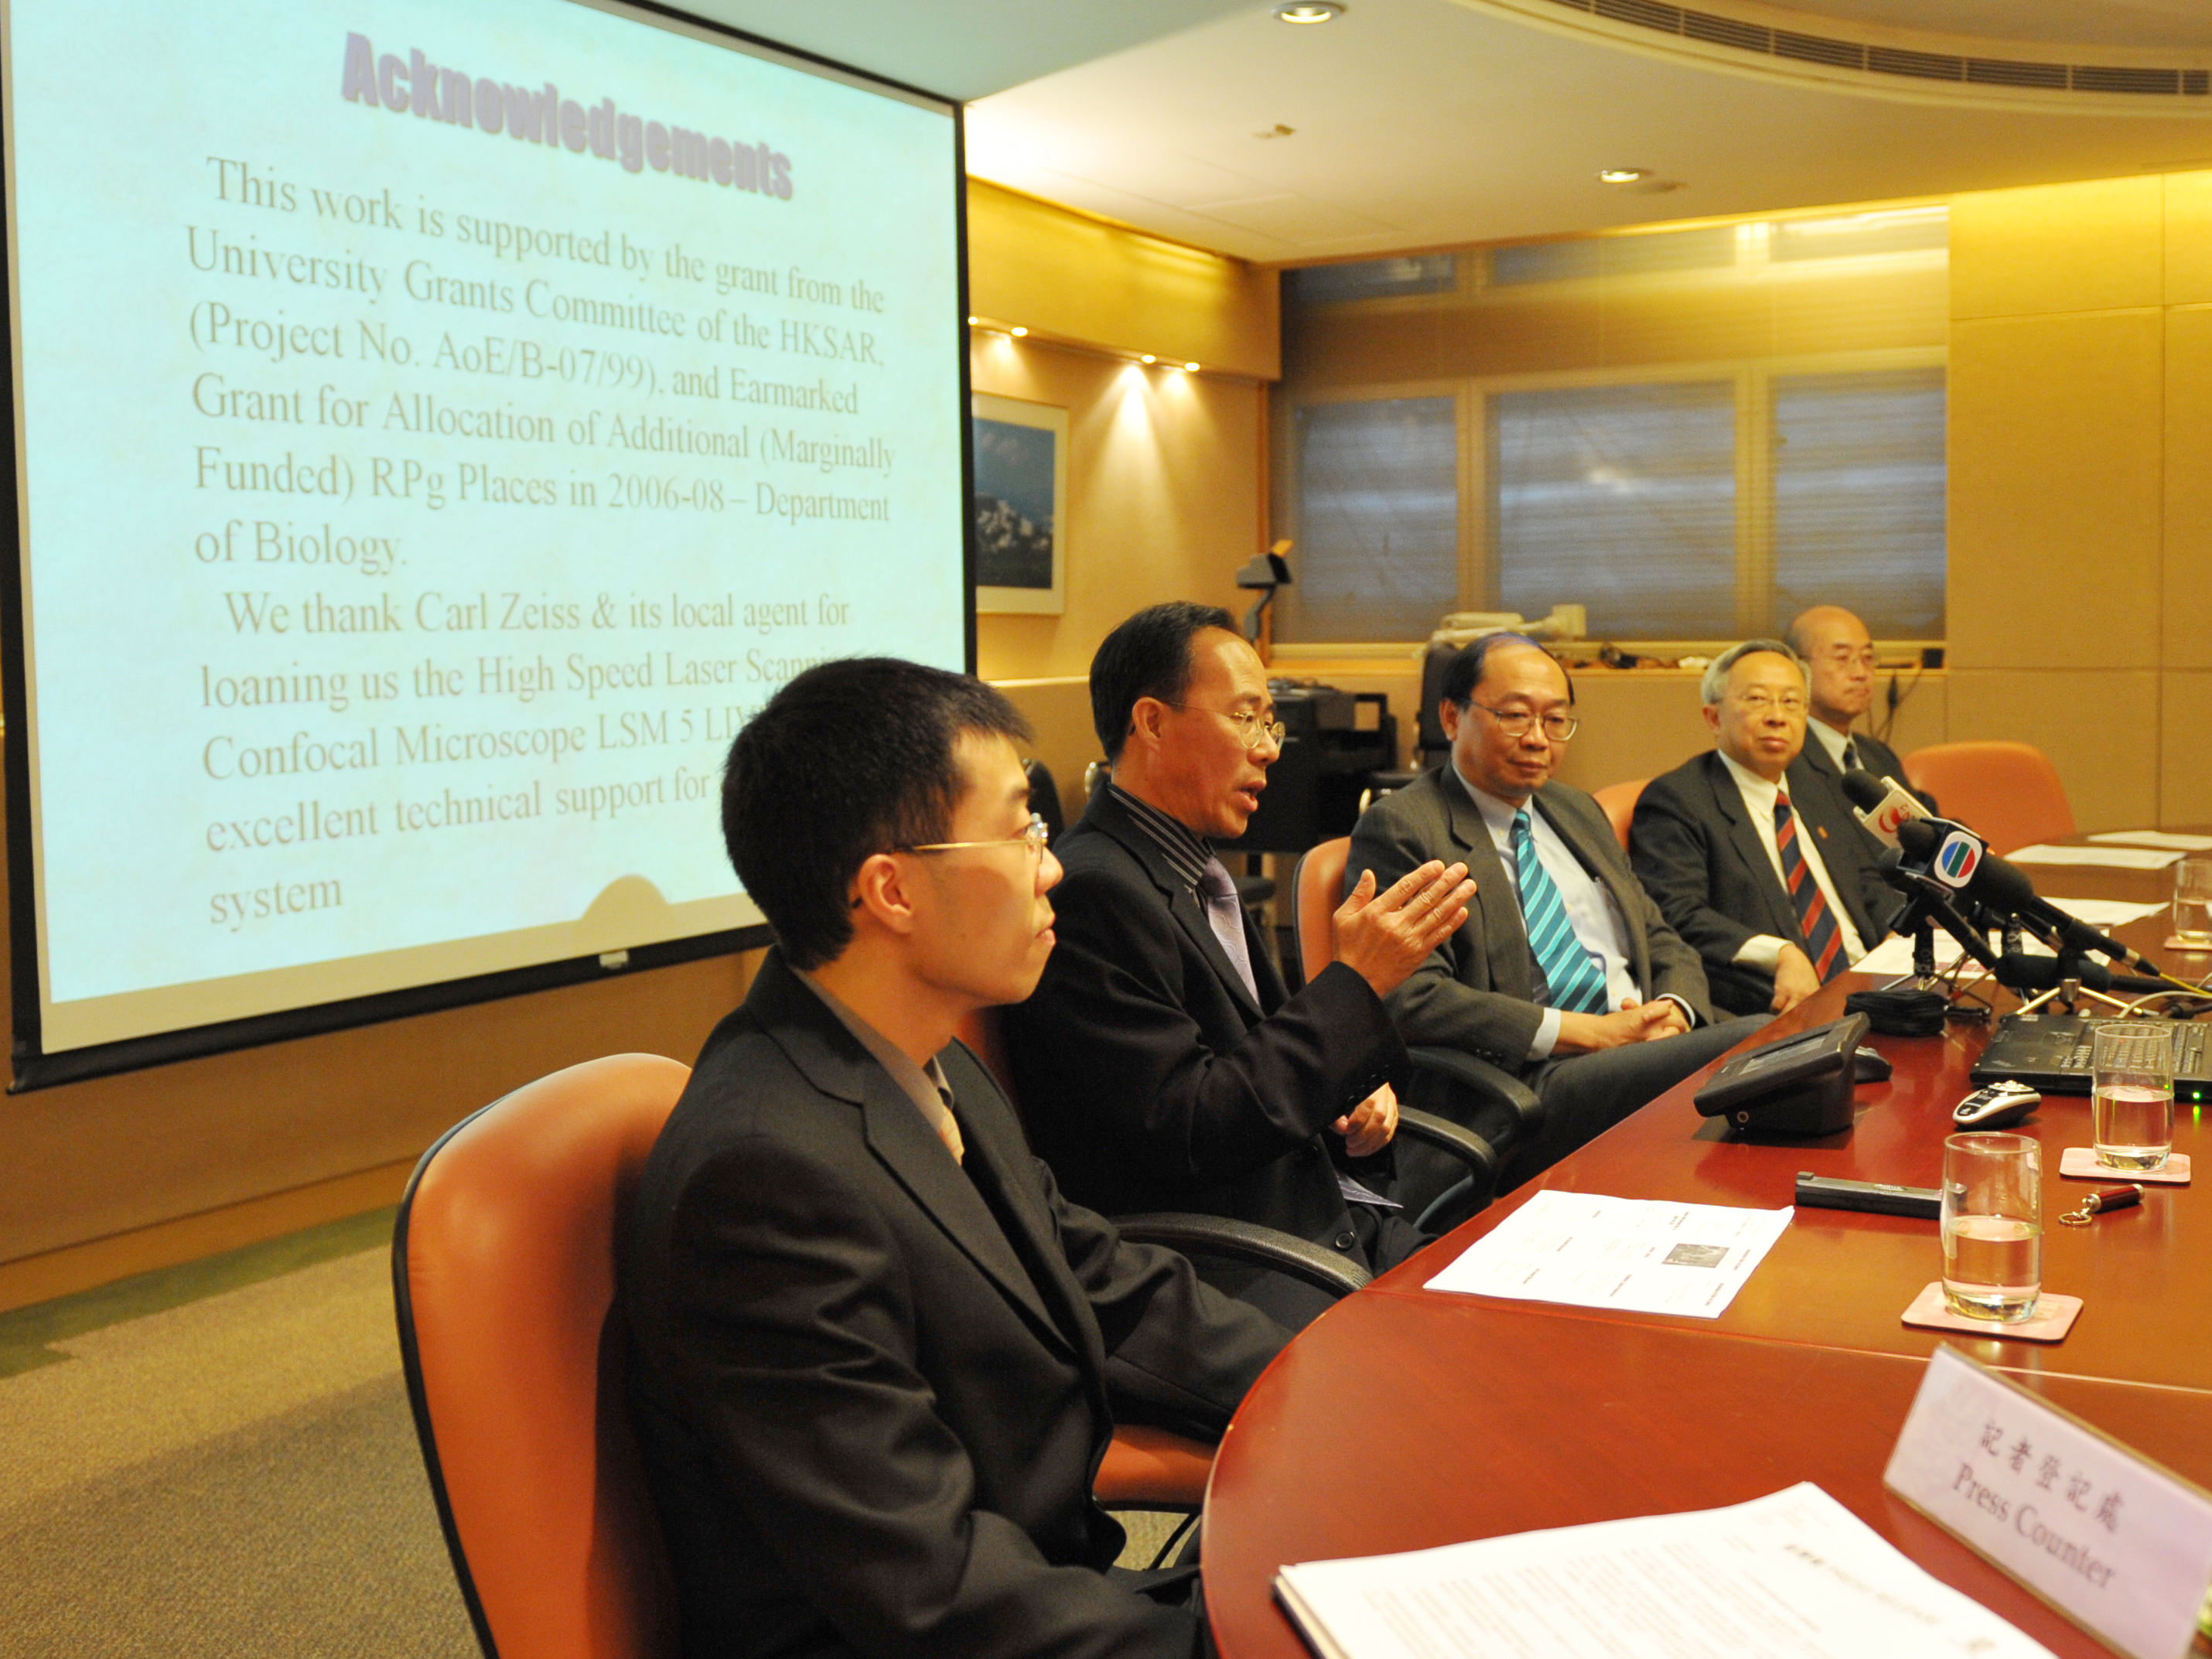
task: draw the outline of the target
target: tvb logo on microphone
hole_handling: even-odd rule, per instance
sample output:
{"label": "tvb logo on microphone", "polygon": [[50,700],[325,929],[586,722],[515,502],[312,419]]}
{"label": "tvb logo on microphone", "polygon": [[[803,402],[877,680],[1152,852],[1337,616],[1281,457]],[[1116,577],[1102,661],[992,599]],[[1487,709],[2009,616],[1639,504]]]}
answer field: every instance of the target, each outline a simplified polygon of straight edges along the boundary
{"label": "tvb logo on microphone", "polygon": [[1970,884],[1981,860],[1983,851],[1976,839],[1963,831],[1953,831],[1939,847],[1933,862],[1933,872],[1942,883],[1954,890],[1963,890]]}

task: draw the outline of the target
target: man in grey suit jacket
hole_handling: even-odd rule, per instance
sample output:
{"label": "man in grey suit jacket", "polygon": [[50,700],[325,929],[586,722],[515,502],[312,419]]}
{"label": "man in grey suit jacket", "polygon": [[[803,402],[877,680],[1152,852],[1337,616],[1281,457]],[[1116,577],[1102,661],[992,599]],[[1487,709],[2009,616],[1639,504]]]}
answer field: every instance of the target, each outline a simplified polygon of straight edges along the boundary
{"label": "man in grey suit jacket", "polygon": [[1718,747],[1649,782],[1638,799],[1631,840],[1632,866],[1671,924],[1699,952],[1715,1003],[1736,1013],[1784,1012],[1848,968],[1882,939],[1899,900],[1875,868],[1872,838],[1820,783],[1807,762],[1808,676],[1804,663],[1778,641],[1756,640],[1729,648],[1710,665],[1701,687],[1705,716]]}
{"label": "man in grey suit jacket", "polygon": [[1824,791],[1849,811],[1839,783],[1844,772],[1861,769],[1893,781],[1916,794],[1932,812],[1936,810],[1934,798],[1911,788],[1901,760],[1889,746],[1869,732],[1852,729],[1872,705],[1875,690],[1875,660],[1871,635],[1863,620],[1840,606],[1820,605],[1800,613],[1784,633],[1784,641],[1808,665],[1810,676],[1810,717],[1804,757]]}
{"label": "man in grey suit jacket", "polygon": [[1638,881],[1601,810],[1587,793],[1550,781],[1578,723],[1566,673],[1538,644],[1520,635],[1496,635],[1475,641],[1446,670],[1439,715],[1454,747],[1448,763],[1371,805],[1354,828],[1346,877],[1388,883],[1433,858],[1464,860],[1477,885],[1468,920],[1388,1000],[1407,1042],[1458,1047],[1522,1075],[1545,1108],[1540,1131],[1510,1158],[1499,1190],[1523,1182],[1700,1068],[1757,1029],[1759,1020],[1714,1021],[1698,956],[1678,936]]}
{"label": "man in grey suit jacket", "polygon": [[1287,1333],[1200,1283],[1180,1255],[1121,1242],[1109,1222],[1060,1198],[987,1071],[951,1036],[965,1012],[1027,995],[1054,944],[1048,890],[1057,878],[1012,739],[1024,725],[999,694],[968,678],[881,659],[830,662],[793,679],[738,736],[726,772],[723,817],[733,863],[778,938],[744,1006],[718,1026],[644,1169],[618,1263],[633,1420],[673,1568],[684,1655],[958,1656],[1127,1655],[1192,1659],[1204,1643],[1200,1615],[1156,1597],[1178,1586],[1108,1573],[1123,1535],[1090,1494],[1116,1413],[1215,1435]]}

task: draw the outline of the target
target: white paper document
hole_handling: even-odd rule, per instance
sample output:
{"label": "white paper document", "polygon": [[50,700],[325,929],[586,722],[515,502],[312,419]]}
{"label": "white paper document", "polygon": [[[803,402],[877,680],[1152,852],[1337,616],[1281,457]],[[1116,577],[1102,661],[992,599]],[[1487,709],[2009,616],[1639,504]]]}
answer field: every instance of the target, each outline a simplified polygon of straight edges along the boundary
{"label": "white paper document", "polygon": [[2037,844],[2018,848],[2006,855],[2009,862],[2154,870],[2166,867],[2181,856],[2180,851],[2130,846],[2057,846]]}
{"label": "white paper document", "polygon": [[1794,1212],[1636,1200],[1547,1189],[1541,1191],[1426,1283],[1427,1289],[1505,1298],[1711,1318],[1721,1314],[1791,1219]]}
{"label": "white paper document", "polygon": [[2050,897],[2046,901],[2094,927],[2108,930],[2145,917],[2166,912],[2170,907],[2167,902],[2136,902],[2074,897]]}
{"label": "white paper document", "polygon": [[1803,1482],[1757,1500],[1723,1509],[1556,1528],[1389,1556],[1286,1565],[1276,1578],[1277,1596],[1327,1659],[2021,1659],[2049,1651],[1969,1598],[1926,1573],[1816,1486]]}
{"label": "white paper document", "polygon": [[2190,852],[2212,850],[2212,836],[2154,830],[2124,830],[2091,835],[2087,840],[2102,844],[2131,845]]}

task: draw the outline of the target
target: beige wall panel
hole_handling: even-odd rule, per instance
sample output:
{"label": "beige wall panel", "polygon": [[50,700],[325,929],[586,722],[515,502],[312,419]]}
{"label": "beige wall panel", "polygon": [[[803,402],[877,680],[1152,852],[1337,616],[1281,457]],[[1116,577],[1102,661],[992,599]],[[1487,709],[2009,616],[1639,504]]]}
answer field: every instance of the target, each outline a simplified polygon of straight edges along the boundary
{"label": "beige wall panel", "polygon": [[994,682],[1030,721],[1036,737],[1025,750],[1051,770],[1068,822],[1080,816],[1084,803],[1082,787],[1085,769],[1103,754],[1091,724],[1087,676],[1054,678],[1008,680]]}
{"label": "beige wall panel", "polygon": [[2165,667],[2212,667],[2212,306],[2170,309],[2166,318],[2162,619]]}
{"label": "beige wall panel", "polygon": [[[1886,741],[1901,757],[1915,749],[1949,741],[1948,675],[1939,671],[1923,674],[1916,683],[1910,672],[1898,675],[1900,699]],[[1887,716],[1884,697],[1889,677],[1885,673],[1872,714],[1869,729],[1878,729]]]}
{"label": "beige wall panel", "polygon": [[2164,302],[2163,180],[2150,176],[1966,194],[1953,198],[1950,211],[1952,313],[1956,320],[2152,306]]}
{"label": "beige wall panel", "polygon": [[1109,225],[972,179],[968,184],[969,309],[981,316],[1121,350],[1200,362],[1231,373],[1270,380],[1279,373],[1280,342],[1276,272]]}
{"label": "beige wall panel", "polygon": [[1948,269],[1942,263],[1918,259],[1877,279],[1868,276],[1801,276],[1783,265],[1771,283],[1770,338],[1774,354],[1784,356],[1860,350],[1942,347],[1948,335],[1950,284]]}
{"label": "beige wall panel", "polygon": [[2153,666],[2157,663],[2161,497],[2163,320],[2156,310],[1957,323],[1953,331],[1949,376],[1948,624],[1951,663],[1958,667]]}
{"label": "beige wall panel", "polygon": [[1233,584],[1235,569],[1261,549],[1263,507],[1261,460],[1266,389],[1244,382],[1175,374],[993,334],[977,336],[970,354],[975,389],[1066,408],[1070,416],[1066,554],[1066,610],[1061,616],[982,616],[978,617],[978,671],[988,680],[1087,676],[1091,654],[1108,631],[1139,607],[1170,599],[1243,608],[1248,600]]}
{"label": "beige wall panel", "polygon": [[1656,776],[1713,746],[1700,711],[1698,672],[1660,671],[1620,673],[1589,671],[1575,676],[1577,712],[1583,722],[1556,776],[1585,791],[1630,779]]}
{"label": "beige wall panel", "polygon": [[2116,671],[2089,674],[2063,671],[1953,670],[1949,676],[1948,720],[1950,741],[2016,740],[2043,749],[2060,774],[2079,828],[2084,831],[2138,827],[2155,823],[2160,811],[2160,676],[2154,671]]}
{"label": "beige wall panel", "polygon": [[624,1051],[655,1052],[690,1063],[714,1024],[742,999],[754,959],[727,957],[10,1097],[0,1114],[0,1261],[11,1260],[412,1158],[459,1118],[534,1078],[583,1060]]}
{"label": "beige wall panel", "polygon": [[2166,283],[2164,301],[2169,305],[2212,302],[2212,170],[2164,176]]}
{"label": "beige wall panel", "polygon": [[2212,824],[2212,672],[2191,669],[2161,675],[2161,744],[2160,823],[2171,826]]}
{"label": "beige wall panel", "polygon": [[2159,674],[2159,822],[2166,825],[2203,825],[2212,821],[2212,720],[2204,717],[2212,708],[2212,671],[2187,668]]}

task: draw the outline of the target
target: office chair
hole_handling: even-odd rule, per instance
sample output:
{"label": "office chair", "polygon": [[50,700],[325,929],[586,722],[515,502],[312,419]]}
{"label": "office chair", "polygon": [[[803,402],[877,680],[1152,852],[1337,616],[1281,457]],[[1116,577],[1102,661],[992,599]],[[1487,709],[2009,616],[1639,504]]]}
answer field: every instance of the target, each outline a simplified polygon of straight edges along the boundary
{"label": "office chair", "polygon": [[688,1067],[659,1056],[629,1054],[589,1061],[536,1081],[463,1120],[423,1154],[404,1194],[393,1239],[393,1285],[404,1370],[427,1472],[463,1598],[486,1659],[651,1659],[675,1650],[673,1583],[625,1408],[620,1321],[613,1313],[615,1241],[646,1158],[689,1077]]}
{"label": "office chair", "polygon": [[[1503,1165],[1516,1146],[1534,1136],[1543,1114],[1540,1101],[1525,1084],[1501,1068],[1456,1048],[1414,1044],[1407,1050],[1417,1074],[1415,1105],[1401,1104],[1401,1134],[1422,1149],[1435,1148],[1459,1164],[1471,1183],[1463,1194],[1420,1165],[1401,1172],[1401,1184],[1428,1202],[1417,1212],[1416,1225],[1437,1232],[1482,1210],[1493,1200]],[[1334,960],[1333,917],[1343,897],[1350,837],[1321,842],[1299,857],[1293,877],[1296,941],[1302,971],[1310,981]]]}
{"label": "office chair", "polygon": [[1065,813],[1057,783],[1048,768],[1040,760],[1031,758],[1024,762],[1024,769],[1030,785],[1029,805],[1031,812],[1043,818],[1047,827],[1048,844],[1056,841],[1066,828]]}
{"label": "office chair", "polygon": [[1902,758],[1909,783],[1936,798],[1945,814],[1975,830],[2000,857],[2022,847],[2075,834],[2077,823],[2056,769],[2044,752],[2025,743],[1995,741],[1944,744],[1917,750]]}
{"label": "office chair", "polygon": [[1647,777],[1611,784],[1593,792],[1593,798],[1603,811],[1623,851],[1631,851],[1631,833],[1633,813],[1641,793],[1650,780]]}
{"label": "office chair", "polygon": [[[690,1075],[687,1067],[663,1057],[632,1054],[587,1062],[536,1081],[462,1121],[423,1154],[403,1197],[393,1240],[394,1293],[403,1364],[420,1446],[463,1600],[486,1659],[655,1659],[675,1650],[675,1599],[663,1543],[625,1409],[620,1325],[613,1315],[615,1244],[644,1161]],[[1190,1512],[1201,1503],[1212,1450],[1152,1427],[1117,1428],[1093,1488],[1107,1507]]]}

